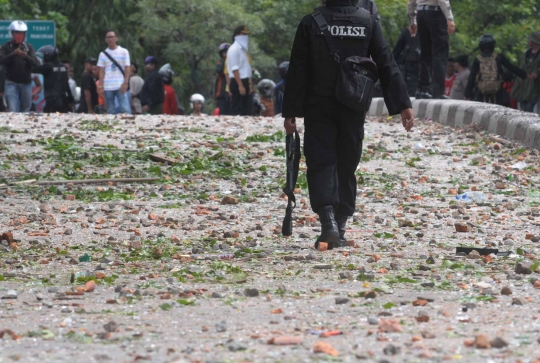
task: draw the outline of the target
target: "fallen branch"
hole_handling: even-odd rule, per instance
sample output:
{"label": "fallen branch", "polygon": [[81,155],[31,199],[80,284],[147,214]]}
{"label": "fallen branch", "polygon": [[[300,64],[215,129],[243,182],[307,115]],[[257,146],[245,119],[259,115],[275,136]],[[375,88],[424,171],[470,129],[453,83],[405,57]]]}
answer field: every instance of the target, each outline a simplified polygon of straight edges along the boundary
{"label": "fallen branch", "polygon": [[512,142],[498,137],[496,136],[490,135],[489,138],[490,140],[506,145],[511,145],[512,143]]}
{"label": "fallen branch", "polygon": [[93,184],[110,183],[108,182],[117,183],[138,183],[158,181],[161,179],[159,178],[115,178],[111,179],[96,179],[74,180],[67,180],[45,181],[40,181],[35,183],[35,185],[49,185],[70,184]]}

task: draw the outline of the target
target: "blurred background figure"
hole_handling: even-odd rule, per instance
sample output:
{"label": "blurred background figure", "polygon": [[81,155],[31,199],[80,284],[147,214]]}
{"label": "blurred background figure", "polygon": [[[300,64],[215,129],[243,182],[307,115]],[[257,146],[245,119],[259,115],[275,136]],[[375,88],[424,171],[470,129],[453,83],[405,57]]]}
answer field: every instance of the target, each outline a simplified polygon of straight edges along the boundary
{"label": "blurred background figure", "polygon": [[411,97],[414,96],[418,87],[419,65],[421,52],[420,47],[419,37],[412,37],[408,27],[401,32],[401,33],[393,50],[393,55],[401,71],[403,77],[406,83],[408,92]]}
{"label": "blurred background figure", "polygon": [[534,112],[535,105],[538,101],[540,96],[540,55],[540,32],[531,33],[528,39],[529,47],[521,57],[519,65],[527,74],[527,79],[517,79],[512,92],[512,96],[518,100],[520,104],[520,109],[527,112]]}
{"label": "blurred background figure", "polygon": [[214,88],[214,94],[218,111],[217,115],[230,115],[230,98],[229,85],[230,81],[228,73],[226,70],[227,64],[227,52],[230,46],[230,43],[224,43],[219,46],[219,56],[220,58],[216,65],[216,78]]}
{"label": "blurred background figure", "polygon": [[465,100],[465,91],[470,73],[468,55],[460,55],[455,60],[455,67],[457,71],[457,74],[450,93],[450,98],[457,100]]}
{"label": "blurred background figure", "polygon": [[170,115],[178,115],[179,113],[178,101],[177,96],[175,90],[171,86],[173,80],[174,72],[169,64],[166,64],[160,68],[159,72],[162,77],[164,85],[164,94],[165,100],[163,104],[163,114]]}
{"label": "blurred background figure", "polygon": [[131,106],[133,114],[142,114],[142,107],[140,99],[140,94],[142,90],[144,84],[144,80],[140,76],[138,72],[139,68],[137,63],[132,63],[131,66],[130,88]]}
{"label": "blurred background figure", "polygon": [[44,46],[37,51],[42,54],[44,64],[35,68],[35,72],[43,75],[44,79],[45,104],[44,109],[44,113],[68,113],[73,109],[74,103],[74,99],[69,86],[69,78],[67,69],[63,63],[58,60],[58,49],[53,46]]}
{"label": "blurred background figure", "polygon": [[276,85],[272,80],[264,79],[259,82],[257,86],[260,103],[264,107],[260,111],[260,115],[266,117],[274,117],[275,113],[274,108],[275,108],[274,101],[274,92]]}
{"label": "blurred background figure", "polygon": [[281,80],[277,84],[274,91],[274,103],[275,107],[274,111],[275,115],[279,115],[282,113],[283,105],[283,98],[285,90],[286,84],[286,80],[289,66],[289,62],[285,61],[280,64],[278,68],[278,72],[280,76]]}
{"label": "blurred background figure", "polygon": [[457,76],[455,65],[455,60],[451,57],[448,61],[447,66],[445,82],[445,91],[444,95],[449,98],[453,85],[453,84]]}
{"label": "blurred background figure", "polygon": [[190,98],[190,106],[192,110],[192,116],[205,116],[207,115],[202,112],[205,104],[205,97],[200,94],[193,94]]}

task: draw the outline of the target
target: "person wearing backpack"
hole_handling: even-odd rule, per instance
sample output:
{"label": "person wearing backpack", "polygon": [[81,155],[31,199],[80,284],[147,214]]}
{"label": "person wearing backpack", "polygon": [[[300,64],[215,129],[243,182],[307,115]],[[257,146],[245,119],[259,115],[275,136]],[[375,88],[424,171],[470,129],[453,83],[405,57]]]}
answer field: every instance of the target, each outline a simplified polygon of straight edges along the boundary
{"label": "person wearing backpack", "polygon": [[519,101],[521,110],[527,112],[534,112],[534,107],[540,96],[540,32],[537,31],[529,35],[529,47],[521,58],[520,65],[527,73],[527,79],[518,79],[515,83],[510,95]]}
{"label": "person wearing backpack", "polygon": [[345,232],[348,218],[353,215],[356,205],[357,188],[356,171],[361,159],[365,117],[370,106],[375,82],[380,78],[385,101],[390,115],[401,114],[403,127],[409,132],[413,126],[413,112],[406,85],[400,71],[384,38],[378,16],[361,7],[357,8],[358,0],[327,0],[311,14],[304,17],[298,26],[291,54],[283,105],[284,128],[287,134],[299,138],[296,128],[295,118],[304,118],[305,133],[304,150],[307,167],[307,176],[311,206],[314,212],[318,214],[321,225],[321,233],[314,246],[318,248],[320,242],[327,242],[329,249],[346,246]]}
{"label": "person wearing backpack", "polygon": [[409,95],[414,95],[418,87],[419,65],[421,52],[420,47],[419,37],[412,37],[408,28],[407,28],[402,31],[393,50],[393,55],[396,61],[399,66],[406,83]]}
{"label": "person wearing backpack", "polygon": [[480,38],[479,45],[480,54],[475,59],[472,64],[465,94],[466,99],[495,104],[505,104],[502,86],[503,82],[503,67],[524,80],[527,76],[527,72],[512,64],[504,54],[495,52],[496,40],[491,34],[485,34]]}

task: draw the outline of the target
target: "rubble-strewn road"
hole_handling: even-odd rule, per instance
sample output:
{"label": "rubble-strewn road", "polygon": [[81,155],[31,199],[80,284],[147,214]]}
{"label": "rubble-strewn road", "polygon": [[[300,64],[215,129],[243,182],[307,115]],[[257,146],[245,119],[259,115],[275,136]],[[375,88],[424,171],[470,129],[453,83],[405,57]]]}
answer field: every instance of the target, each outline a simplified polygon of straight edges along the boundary
{"label": "rubble-strewn road", "polygon": [[[540,230],[539,152],[493,140],[473,129],[458,131],[423,121],[408,136],[395,120],[371,120],[366,126],[365,154],[359,170],[358,211],[347,235],[357,246],[321,253],[312,248],[319,227],[308,201],[305,175],[299,177],[300,206],[295,212],[294,237],[286,239],[279,235],[286,202],[280,190],[284,183],[284,146],[280,119],[136,117],[42,116],[0,115],[0,185],[0,216],[0,290],[0,362],[311,362],[316,361],[365,362],[537,362],[540,357],[540,276],[536,273]],[[24,180],[97,179],[159,177],[154,183],[36,185],[32,182],[12,184]],[[456,255],[457,246],[511,250],[511,256]],[[457,203],[454,195],[472,190],[483,191],[484,201]],[[157,153],[178,160],[170,166],[151,161],[149,155]]]}

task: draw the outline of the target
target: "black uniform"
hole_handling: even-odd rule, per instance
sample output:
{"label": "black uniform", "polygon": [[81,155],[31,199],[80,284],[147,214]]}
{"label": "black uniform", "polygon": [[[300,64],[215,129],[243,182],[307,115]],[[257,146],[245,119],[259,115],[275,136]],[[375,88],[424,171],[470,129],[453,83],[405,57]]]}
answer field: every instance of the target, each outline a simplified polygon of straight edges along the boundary
{"label": "black uniform", "polygon": [[[308,15],[303,19],[298,27],[292,51],[284,99],[283,118],[305,117],[305,133],[304,150],[308,169],[307,174],[312,209],[317,213],[326,206],[334,206],[337,215],[352,216],[355,210],[356,192],[356,180],[355,173],[361,158],[366,113],[357,112],[344,106],[335,98],[336,82],[338,74],[338,66],[331,55],[327,44],[312,16]],[[386,104],[391,115],[397,114],[406,109],[411,108],[411,104],[404,80],[383,36],[377,15],[373,15],[369,18],[358,19],[357,9],[346,0],[334,0],[325,7],[317,9],[322,13],[333,32],[335,41],[340,48],[339,55],[342,60],[354,55],[367,57],[371,56],[377,65]],[[363,23],[354,24],[365,28],[364,32],[349,31],[351,21]],[[357,13],[354,19],[350,17],[353,13]]]}
{"label": "black uniform", "polygon": [[[78,111],[80,113],[89,113],[89,110],[93,110],[97,106],[99,101],[98,96],[96,82],[92,73],[86,71],[82,73],[81,82],[81,96]],[[87,106],[85,91],[89,90],[91,97],[91,104]]]}
{"label": "black uniform", "polygon": [[165,100],[164,83],[162,77],[156,69],[148,74],[140,94],[141,106],[149,106],[149,113],[154,115],[158,114],[162,114],[162,106]]}
{"label": "black uniform", "polygon": [[409,95],[414,95],[418,87],[419,65],[421,51],[420,50],[420,43],[418,37],[412,37],[408,28],[403,30],[393,50],[393,55],[400,68],[408,89]]}
{"label": "black uniform", "polygon": [[34,72],[37,73],[43,74],[44,78],[44,94],[46,103],[44,109],[44,113],[52,113],[56,112],[63,113],[67,113],[71,111],[69,105],[73,103],[74,99],[69,86],[67,69],[62,62],[56,60],[51,62],[46,63],[35,68]]}
{"label": "black uniform", "polygon": [[4,100],[5,82],[5,75],[4,66],[2,65],[0,65],[0,112],[4,112],[5,110]]}
{"label": "black uniform", "polygon": [[220,110],[220,115],[230,115],[230,104],[229,95],[227,94],[226,87],[227,85],[225,73],[225,59],[220,59],[216,65],[215,69],[217,74],[215,83],[214,90],[217,106]]}

